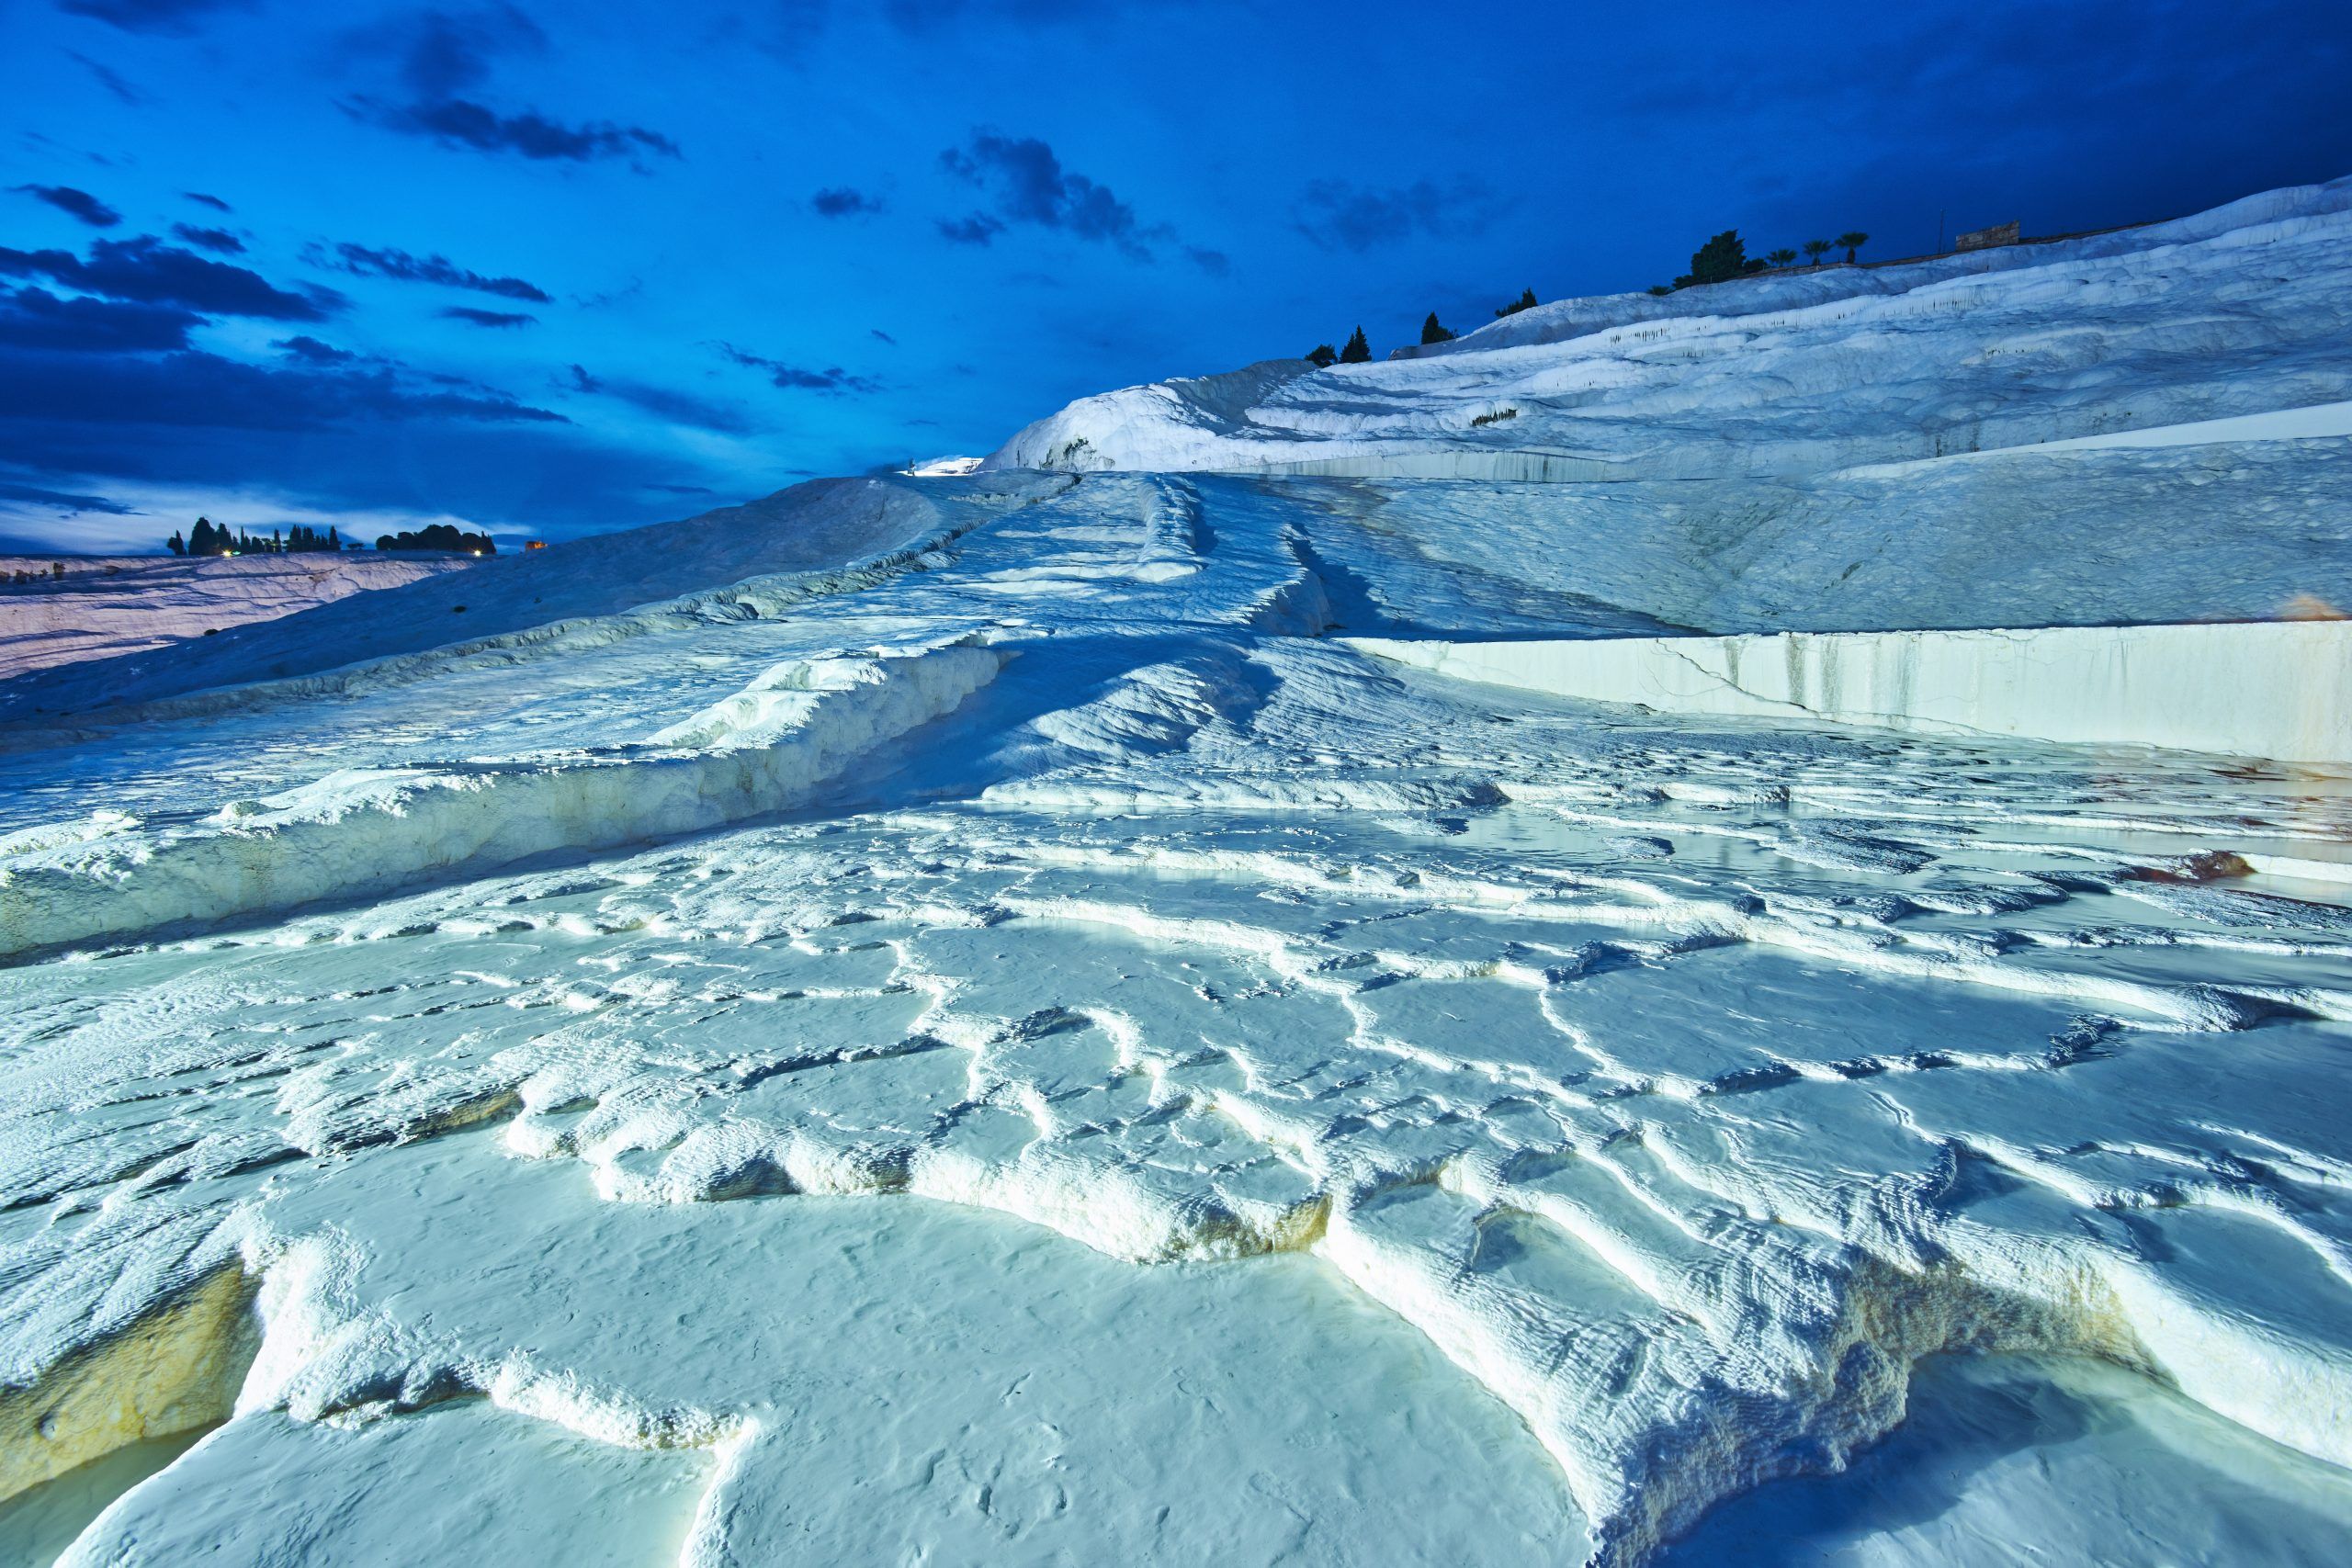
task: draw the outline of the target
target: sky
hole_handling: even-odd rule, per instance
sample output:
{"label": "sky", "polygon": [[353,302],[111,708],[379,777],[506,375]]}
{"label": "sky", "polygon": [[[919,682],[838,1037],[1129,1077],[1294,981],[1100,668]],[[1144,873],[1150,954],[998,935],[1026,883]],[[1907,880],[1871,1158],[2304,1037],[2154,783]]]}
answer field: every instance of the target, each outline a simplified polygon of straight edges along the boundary
{"label": "sky", "polygon": [[1464,331],[1531,286],[1544,300],[1668,282],[1711,233],[1736,227],[1754,252],[1864,230],[1864,260],[1929,253],[1942,234],[2015,219],[2038,234],[2181,216],[2256,191],[2352,174],[2352,7],[2338,0],[1940,0],[1512,6],[1163,0],[923,0],[313,6],[292,0],[0,0],[0,549],[152,550],[200,513],[235,526],[331,525],[359,538],[435,521],[545,539],[684,516],[820,476],[991,450],[1022,425],[1091,391],[1303,354],[1363,324],[1376,353],[1413,339],[1429,310]]}

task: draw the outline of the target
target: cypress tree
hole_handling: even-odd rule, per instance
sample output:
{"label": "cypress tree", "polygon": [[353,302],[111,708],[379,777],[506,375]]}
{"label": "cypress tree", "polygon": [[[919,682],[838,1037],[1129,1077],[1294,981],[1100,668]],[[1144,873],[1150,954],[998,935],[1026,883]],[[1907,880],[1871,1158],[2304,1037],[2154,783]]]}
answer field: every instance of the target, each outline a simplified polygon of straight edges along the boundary
{"label": "cypress tree", "polygon": [[1339,357],[1339,363],[1351,364],[1370,362],[1372,354],[1363,328],[1358,325],[1343,348]]}
{"label": "cypress tree", "polygon": [[168,540],[167,547],[175,556],[186,556],[187,547],[180,533],[175,529]]}
{"label": "cypress tree", "polygon": [[1453,341],[1455,334],[1442,325],[1436,313],[1432,311],[1428,314],[1421,330],[1420,341],[1424,345]]}
{"label": "cypress tree", "polygon": [[344,546],[334,526],[331,525],[327,536],[325,548],[339,554],[343,549]]}

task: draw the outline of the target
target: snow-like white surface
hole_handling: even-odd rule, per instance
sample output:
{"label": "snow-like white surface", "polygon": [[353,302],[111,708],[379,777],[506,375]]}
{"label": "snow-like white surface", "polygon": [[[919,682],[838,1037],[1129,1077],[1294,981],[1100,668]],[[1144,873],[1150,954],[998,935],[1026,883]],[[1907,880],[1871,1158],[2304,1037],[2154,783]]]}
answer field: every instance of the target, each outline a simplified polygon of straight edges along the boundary
{"label": "snow-like white surface", "polygon": [[28,565],[40,576],[33,584],[0,586],[0,682],[58,664],[117,657],[293,613],[369,590],[397,586],[475,564],[469,558],[351,552],[192,558],[138,557],[74,558],[63,579],[50,579],[51,558],[0,558],[0,577]]}
{"label": "snow-like white surface", "polygon": [[1930,458],[2347,400],[2352,377],[2342,350],[2352,310],[2352,176],[2327,185],[2265,194],[2189,220],[2069,242],[1969,254],[1908,265],[1772,275],[1672,294],[1560,301],[1508,317],[1417,357],[1316,370],[1302,361],[1275,361],[1227,375],[1136,387],[1084,400],[1020,432],[990,466],[1171,470],[1262,468],[1353,475],[1590,480],[1805,476],[1855,465]]}
{"label": "snow-like white surface", "polygon": [[966,476],[978,471],[986,461],[983,457],[971,456],[945,456],[920,461],[902,471],[909,477],[926,478]]}
{"label": "snow-like white surface", "polygon": [[1439,639],[1349,638],[1361,650],[1453,677],[1671,712],[1817,719],[1929,732],[2009,736],[2086,744],[2152,745],[2260,758],[2352,766],[2352,625],[2338,619],[2227,625],[1840,633],[1719,637],[1688,637],[1460,643]]}
{"label": "snow-like white surface", "polygon": [[[1345,636],[1477,642],[1820,627],[2190,619],[2346,594],[2342,437],[2013,453],[1891,473],[1605,483],[1034,471],[810,484],[693,526],[540,551],[166,649],[0,683],[0,1553],[86,1564],[502,1559],[591,1562],[2000,1562],[2023,1540],[2110,1563],[2325,1562],[2352,1526],[2352,779],[2239,760],[1643,712],[1455,680],[1363,655]],[[2180,321],[2218,269],[2142,277],[2143,317]],[[2288,243],[2333,222],[2306,192],[2265,220]],[[2255,324],[2271,270],[2253,241],[2235,251]]]}

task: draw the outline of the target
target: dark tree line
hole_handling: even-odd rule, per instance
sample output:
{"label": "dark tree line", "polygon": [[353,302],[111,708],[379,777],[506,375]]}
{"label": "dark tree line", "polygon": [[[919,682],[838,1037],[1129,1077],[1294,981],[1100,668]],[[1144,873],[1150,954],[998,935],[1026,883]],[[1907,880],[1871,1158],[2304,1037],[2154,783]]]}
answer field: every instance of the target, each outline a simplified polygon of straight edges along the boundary
{"label": "dark tree line", "polygon": [[381,536],[375,543],[379,551],[440,551],[492,555],[497,553],[495,543],[487,534],[462,531],[451,525],[435,523],[422,529]]}
{"label": "dark tree line", "polygon": [[[1683,288],[1717,283],[1792,265],[1797,259],[1798,250],[1782,247],[1758,257],[1747,257],[1744,243],[1736,230],[1715,235],[1692,255],[1690,272],[1677,277],[1671,288],[1653,285],[1650,293],[1663,295]],[[1835,242],[1818,239],[1805,241],[1801,248],[1810,266],[1822,265],[1824,257],[1836,249],[1844,248],[1848,265],[1856,264],[1860,248],[1871,239],[1866,232],[1852,231],[1840,234]]]}
{"label": "dark tree line", "polygon": [[336,530],[331,526],[322,533],[308,525],[293,525],[290,529],[274,529],[267,536],[213,525],[200,515],[186,538],[175,530],[166,544],[176,556],[214,557],[249,554],[339,552],[345,547]]}

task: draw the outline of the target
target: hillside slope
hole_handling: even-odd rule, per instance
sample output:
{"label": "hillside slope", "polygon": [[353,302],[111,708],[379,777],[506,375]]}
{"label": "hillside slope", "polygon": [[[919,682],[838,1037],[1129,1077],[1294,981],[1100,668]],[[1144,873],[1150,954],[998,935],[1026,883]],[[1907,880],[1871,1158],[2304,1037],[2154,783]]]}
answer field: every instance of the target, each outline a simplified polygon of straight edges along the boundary
{"label": "hillside slope", "polygon": [[1409,357],[1317,370],[1303,361],[1273,361],[1228,374],[1130,388],[1081,400],[1023,430],[989,459],[990,466],[1177,470],[1253,468],[1407,477],[1599,479],[1809,475],[1859,464],[1914,460],[2352,400],[2352,364],[2342,352],[2352,320],[2352,178],[2247,198],[2191,219],[2072,241],[1883,267],[1836,267],[1679,291],[1555,301]]}

